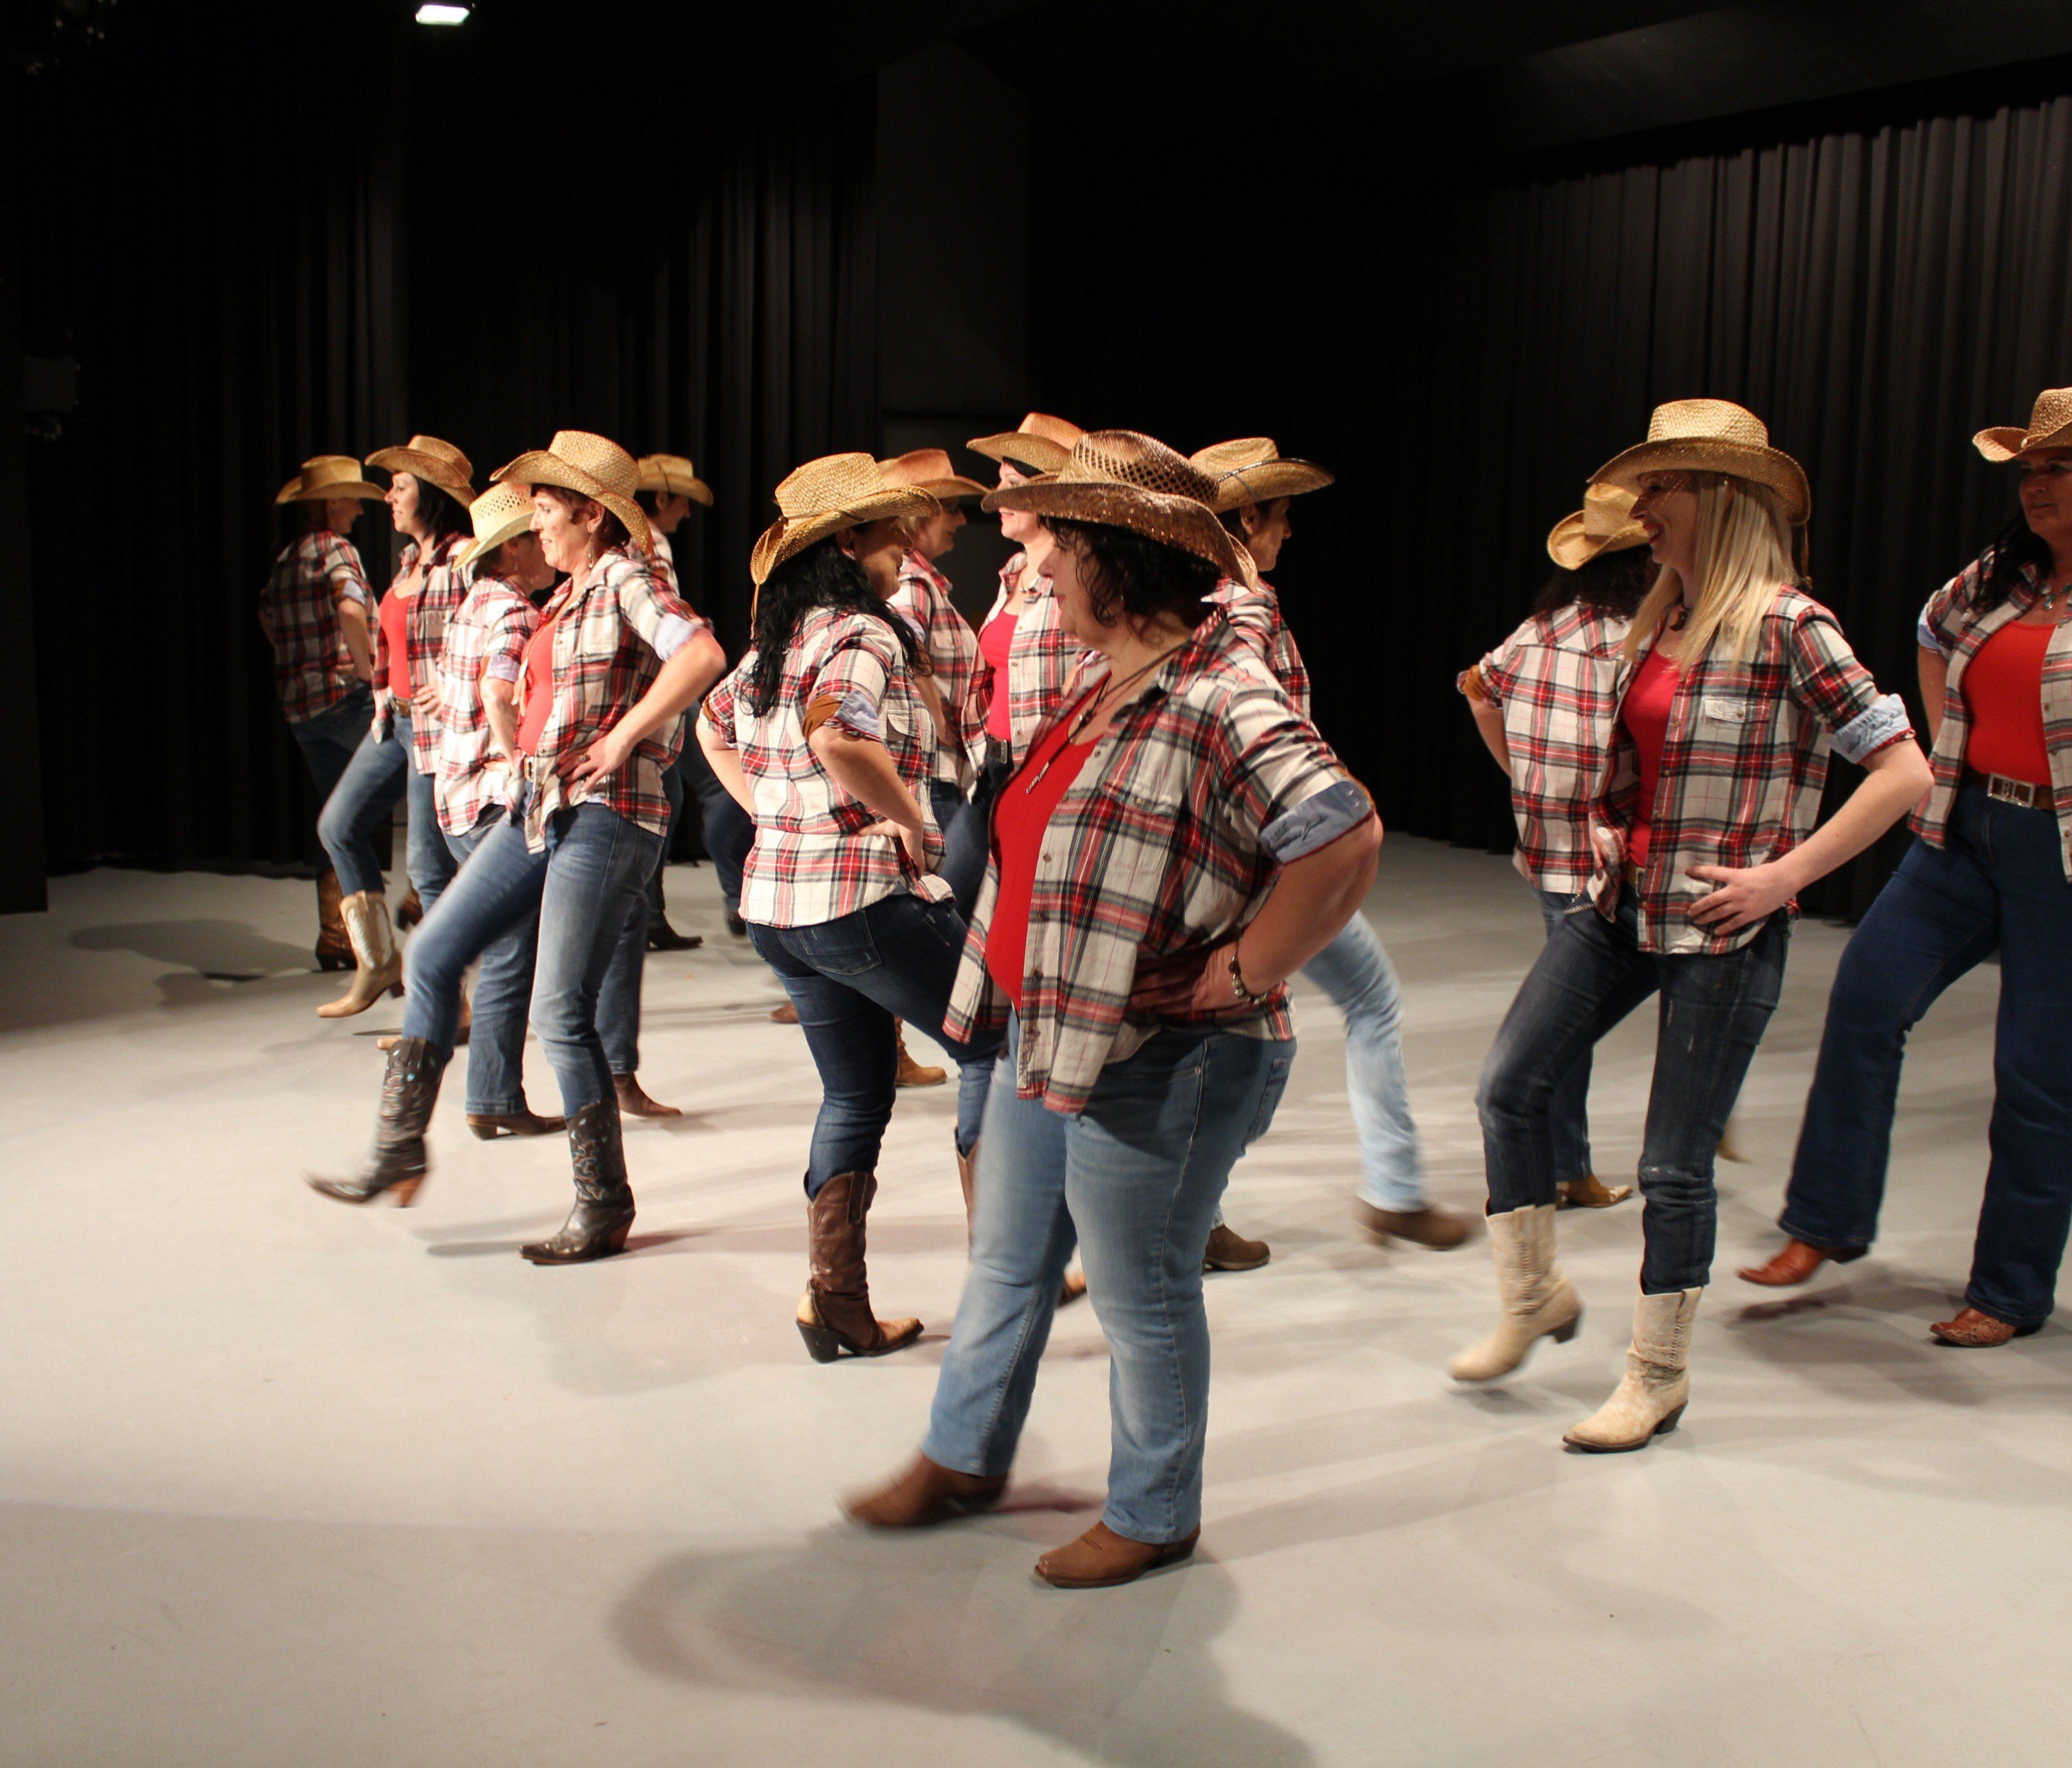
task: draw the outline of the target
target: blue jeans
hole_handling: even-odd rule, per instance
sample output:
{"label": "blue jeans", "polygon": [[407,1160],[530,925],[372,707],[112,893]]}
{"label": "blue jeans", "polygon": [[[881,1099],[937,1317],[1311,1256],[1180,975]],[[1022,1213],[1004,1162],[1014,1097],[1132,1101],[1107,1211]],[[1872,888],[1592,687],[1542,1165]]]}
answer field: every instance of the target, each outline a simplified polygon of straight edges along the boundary
{"label": "blue jeans", "polygon": [[2072,891],[2062,868],[2054,816],[1988,800],[1980,783],[1968,779],[1960,789],[1943,850],[1917,841],[1852,935],[1838,968],[1780,1226],[1795,1238],[1846,1257],[1869,1246],[1876,1233],[1907,1034],[1951,984],[1998,950],[2002,957],[1994,1055],[1996,1090],[1989,1133],[1990,1159],[1966,1303],[2011,1325],[2037,1326],[2049,1316],[2072,1212]]}
{"label": "blue jeans", "polygon": [[841,1173],[874,1172],[895,1098],[896,1052],[893,1019],[902,1019],[939,1042],[960,1065],[956,1148],[967,1153],[976,1140],[998,1034],[982,1034],[967,1046],[947,1037],[942,1027],[964,943],[965,925],[953,909],[902,890],[832,921],[787,929],[751,923],[749,932],[756,951],[784,982],[823,1084],[823,1099],[812,1138],[805,1184],[810,1197]]}
{"label": "blue jeans", "polygon": [[467,964],[535,915],[539,931],[529,1018],[557,1076],[565,1115],[611,1096],[611,1076],[596,1022],[603,977],[652,866],[659,838],[598,803],[587,803],[549,819],[545,850],[535,855],[526,848],[520,812],[489,829],[406,948],[405,1036],[424,1038],[450,1056],[458,1029],[458,989]]}
{"label": "blue jeans", "polygon": [[726,790],[701,752],[699,770],[688,771],[691,787],[699,802],[702,820],[701,834],[706,854],[712,862],[727,911],[738,914],[743,870],[754,838],[754,822]]}
{"label": "blue jeans", "polygon": [[[526,1108],[523,1086],[523,1056],[536,964],[538,923],[536,907],[514,926],[483,947],[472,1005],[465,1110],[473,1115],[512,1115]],[[465,835],[446,837],[458,866],[464,870],[467,859],[505,816],[501,807],[491,807]]]}
{"label": "blue jeans", "polygon": [[1363,1162],[1358,1195],[1370,1205],[1390,1211],[1414,1211],[1426,1206],[1419,1141],[1409,1108],[1402,1047],[1400,984],[1381,941],[1363,915],[1357,911],[1338,935],[1303,968],[1302,974],[1329,997],[1343,1014],[1346,1029],[1346,1070],[1350,1108]]}
{"label": "blue jeans", "polygon": [[398,714],[388,738],[378,742],[369,727],[323,806],[318,834],[337,873],[342,893],[381,892],[385,886],[373,834],[388,820],[398,799],[408,798],[406,870],[426,914],[454,874],[455,864],[438,822],[434,778],[419,772],[411,761],[411,722]]}
{"label": "blue jeans", "polygon": [[972,916],[989,860],[992,808],[1000,790],[1013,771],[1005,746],[989,739],[987,760],[980,767],[969,800],[962,803],[947,823],[937,814],[944,835],[944,856],[938,873],[952,887],[958,911],[968,922]]}
{"label": "blue jeans", "polygon": [[288,727],[303,755],[315,787],[320,807],[327,801],[370,727],[373,706],[372,689],[362,683],[334,707],[308,720],[290,722]]}
{"label": "blue jeans", "polygon": [[1789,918],[1778,912],[1746,946],[1722,955],[1666,956],[1640,951],[1636,897],[1630,888],[1622,893],[1614,922],[1593,911],[1564,917],[1519,989],[1485,1063],[1478,1096],[1491,1214],[1556,1202],[1552,1097],[1578,1059],[1650,995],[1659,993],[1658,1047],[1638,1182],[1644,1200],[1642,1290],[1651,1294],[1706,1285],[1716,1236],[1714,1159],[1725,1124],[1780,993],[1789,940]]}
{"label": "blue jeans", "polygon": [[[1551,1110],[1555,1176],[1557,1182],[1568,1182],[1589,1177],[1594,1171],[1588,1122],[1588,1098],[1593,1065],[1592,1052],[1586,1049],[1555,1088]],[[1536,890],[1549,940],[1569,912],[1593,913],[1585,894]]]}
{"label": "blue jeans", "polygon": [[597,1001],[596,1018],[610,1072],[615,1076],[635,1075],[640,1067],[639,1040],[652,896],[656,891],[661,866],[658,861],[638,898],[631,904],[623,927],[612,950]]}
{"label": "blue jeans", "polygon": [[981,1477],[1008,1472],[1025,1422],[1064,1272],[1077,1238],[1093,1308],[1110,1347],[1112,1449],[1104,1522],[1127,1539],[1161,1544],[1186,1537],[1199,1523],[1210,1369],[1210,1342],[1202,1296],[1202,1258],[1218,1200],[1236,1159],[1269,1125],[1293,1063],[1295,1045],[1209,1030],[1161,1030],[1132,1057],[1104,1069],[1083,1114],[1067,1117],[1015,1095],[1014,1055],[1019,1024],[1011,1023],[986,1111],[977,1183],[972,1264],[943,1363],[923,1453],[939,1465]]}

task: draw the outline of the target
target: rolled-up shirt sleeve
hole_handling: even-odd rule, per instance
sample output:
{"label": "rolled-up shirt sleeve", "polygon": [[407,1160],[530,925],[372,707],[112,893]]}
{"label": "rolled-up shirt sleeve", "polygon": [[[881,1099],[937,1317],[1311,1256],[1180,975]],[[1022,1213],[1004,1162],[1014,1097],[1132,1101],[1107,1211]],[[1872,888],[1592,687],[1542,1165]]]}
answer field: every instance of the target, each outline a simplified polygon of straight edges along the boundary
{"label": "rolled-up shirt sleeve", "polygon": [[1295,711],[1278,689],[1262,685],[1231,694],[1211,728],[1211,766],[1223,813],[1276,860],[1285,864],[1316,852],[1367,820],[1374,813],[1371,800],[1311,725]]}
{"label": "rolled-up shirt sleeve", "polygon": [[1976,578],[1975,566],[1947,582],[1928,598],[1922,608],[1916,627],[1919,648],[1947,659],[1954,655],[1959,638],[1959,615]]}
{"label": "rolled-up shirt sleeve", "polygon": [[323,563],[324,574],[339,598],[354,600],[364,606],[372,606],[372,590],[356,551],[340,537],[333,536],[327,546]]}
{"label": "rolled-up shirt sleeve", "polygon": [[1789,651],[1791,694],[1827,728],[1837,753],[1859,764],[1878,750],[1912,734],[1912,726],[1903,701],[1897,695],[1881,693],[1873,676],[1856,658],[1833,618],[1822,609],[1811,607],[1794,621]]}
{"label": "rolled-up shirt sleeve", "polygon": [[627,569],[617,588],[623,618],[665,663],[700,633],[711,631],[710,625],[646,569]]}
{"label": "rolled-up shirt sleeve", "polygon": [[735,708],[741,681],[745,673],[751,669],[758,653],[751,650],[738,665],[706,692],[699,715],[726,747],[735,748]]}
{"label": "rolled-up shirt sleeve", "polygon": [[844,639],[824,660],[806,691],[807,716],[804,721],[808,734],[823,723],[833,722],[854,738],[882,741],[882,712],[900,652],[898,642],[888,631],[858,631]]}

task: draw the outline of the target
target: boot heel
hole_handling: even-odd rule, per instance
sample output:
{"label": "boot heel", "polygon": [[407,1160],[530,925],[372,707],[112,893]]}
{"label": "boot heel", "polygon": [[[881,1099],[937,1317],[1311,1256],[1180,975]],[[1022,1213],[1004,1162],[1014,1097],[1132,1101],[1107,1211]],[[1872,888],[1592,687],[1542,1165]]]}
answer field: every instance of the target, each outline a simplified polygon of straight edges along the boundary
{"label": "boot heel", "polygon": [[403,998],[405,994],[405,983],[400,980],[390,985],[388,993],[396,998]]}
{"label": "boot heel", "polygon": [[1680,1404],[1666,1416],[1657,1426],[1653,1434],[1659,1436],[1670,1433],[1675,1430],[1685,1408],[1685,1405]]}
{"label": "boot heel", "polygon": [[468,1129],[476,1138],[487,1141],[498,1139],[500,1133],[499,1127],[494,1121],[470,1118],[468,1121]]}
{"label": "boot heel", "polygon": [[1575,1338],[1580,1327],[1582,1314],[1580,1309],[1577,1314],[1564,1326],[1556,1330],[1550,1336],[1557,1345],[1567,1343]]}
{"label": "boot heel", "polygon": [[841,1353],[841,1339],[833,1330],[823,1326],[812,1325],[803,1320],[798,1320],[796,1323],[812,1359],[816,1363],[828,1363],[837,1361]]}
{"label": "boot heel", "polygon": [[397,1207],[408,1207],[412,1206],[424,1181],[421,1176],[399,1181],[388,1187],[387,1194]]}

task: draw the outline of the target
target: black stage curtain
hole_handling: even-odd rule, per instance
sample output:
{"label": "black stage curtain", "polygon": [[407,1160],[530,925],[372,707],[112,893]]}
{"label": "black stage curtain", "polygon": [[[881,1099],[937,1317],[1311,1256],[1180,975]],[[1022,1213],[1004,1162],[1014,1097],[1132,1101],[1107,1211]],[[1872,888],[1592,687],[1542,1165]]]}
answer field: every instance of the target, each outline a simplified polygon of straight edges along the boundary
{"label": "black stage curtain", "polygon": [[[1506,792],[1453,690],[1454,676],[1516,624],[1548,572],[1543,538],[1598,464],[1643,434],[1655,402],[1700,395],[1745,403],[1810,472],[1813,584],[1883,684],[1915,699],[1914,623],[1921,602],[2015,511],[2012,481],[1977,458],[1967,438],[1987,423],[2025,422],[2036,392],[2072,380],[2072,64],[1755,117],[1531,166],[1462,171],[1459,138],[1404,137],[1369,113],[1289,135],[1240,173],[1219,158],[1211,189],[1038,220],[1073,242],[1087,281],[1042,310],[1038,385],[1075,421],[1144,426],[1188,449],[1225,436],[1263,434],[1338,472],[1338,487],[1300,500],[1280,585],[1316,675],[1318,722],[1401,829],[1507,852],[1512,841]],[[1900,835],[1820,888],[1809,907],[1860,913],[1905,845]],[[1836,793],[1861,776],[1838,763]]]}
{"label": "black stage curtain", "polygon": [[[865,78],[783,108],[673,105],[656,70],[623,70],[594,117],[564,128],[538,101],[537,38],[516,32],[462,85],[401,8],[344,20],[309,8],[269,9],[262,30],[228,43],[183,8],[130,9],[98,51],[30,84],[36,176],[23,197],[29,350],[77,357],[79,405],[30,448],[47,837],[54,872],[110,860],[170,866],[302,864],[315,859],[314,794],[280,716],[253,604],[277,545],[273,491],[311,452],[365,452],[420,430],[450,438],[487,474],[561,427],[598,430],[634,450],[689,453],[719,497],[676,537],[686,585],[737,651],[746,632],[749,545],[771,516],[770,487],[800,459],[877,441],[871,81]],[[372,505],[354,534],[380,586],[391,553],[385,510]],[[709,82],[689,65],[670,76],[700,91]]]}

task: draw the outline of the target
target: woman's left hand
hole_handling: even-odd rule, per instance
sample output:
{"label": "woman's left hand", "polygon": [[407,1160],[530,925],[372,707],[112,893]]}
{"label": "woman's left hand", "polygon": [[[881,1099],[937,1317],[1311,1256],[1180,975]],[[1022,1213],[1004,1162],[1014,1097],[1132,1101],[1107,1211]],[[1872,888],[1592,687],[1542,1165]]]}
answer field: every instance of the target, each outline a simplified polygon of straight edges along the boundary
{"label": "woman's left hand", "polygon": [[1194,1019],[1246,1014],[1253,1010],[1232,989],[1228,968],[1230,945],[1211,948],[1192,948],[1157,959],[1140,959],[1134,977],[1128,1007],[1132,1013],[1154,1017]]}
{"label": "woman's left hand", "polygon": [[635,745],[621,738],[621,727],[616,726],[598,738],[567,771],[567,778],[573,785],[586,786],[619,771],[626,763]]}
{"label": "woman's left hand", "polygon": [[1690,867],[1689,876],[1717,887],[1692,904],[1692,919],[1712,933],[1732,933],[1765,920],[1794,896],[1798,886],[1787,866],[1774,861],[1746,869],[1700,865]]}
{"label": "woman's left hand", "polygon": [[438,720],[442,714],[442,696],[441,686],[437,680],[432,680],[420,686],[413,696],[413,712]]}

